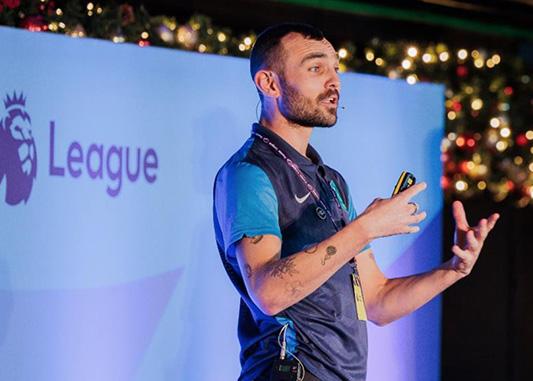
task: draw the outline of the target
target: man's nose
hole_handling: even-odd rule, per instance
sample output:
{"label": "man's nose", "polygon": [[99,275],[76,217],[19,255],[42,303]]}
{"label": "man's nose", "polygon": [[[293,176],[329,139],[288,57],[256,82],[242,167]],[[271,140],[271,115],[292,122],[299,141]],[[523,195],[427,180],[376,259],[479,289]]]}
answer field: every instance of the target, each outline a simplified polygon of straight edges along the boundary
{"label": "man's nose", "polygon": [[332,73],[328,82],[327,85],[328,88],[336,89],[336,90],[340,91],[341,84],[340,81],[339,73],[334,69],[332,69],[331,72]]}

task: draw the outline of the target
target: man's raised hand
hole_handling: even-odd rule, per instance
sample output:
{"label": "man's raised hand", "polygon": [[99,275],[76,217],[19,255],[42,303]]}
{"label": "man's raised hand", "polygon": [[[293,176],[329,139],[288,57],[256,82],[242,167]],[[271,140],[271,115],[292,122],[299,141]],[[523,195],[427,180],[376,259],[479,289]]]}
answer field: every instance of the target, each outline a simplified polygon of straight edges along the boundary
{"label": "man's raised hand", "polygon": [[474,227],[470,227],[468,223],[463,205],[460,201],[455,201],[452,206],[456,226],[455,231],[455,243],[452,249],[454,256],[449,263],[451,269],[454,270],[462,276],[466,276],[470,273],[478,258],[488,233],[493,229],[500,216],[496,213],[487,218],[484,218],[479,221],[478,225]]}
{"label": "man's raised hand", "polygon": [[370,239],[374,239],[399,234],[404,234],[419,232],[419,227],[416,225],[426,218],[426,213],[417,211],[418,207],[410,199],[427,188],[426,182],[422,182],[414,185],[406,190],[388,199],[375,199],[356,220],[363,225]]}

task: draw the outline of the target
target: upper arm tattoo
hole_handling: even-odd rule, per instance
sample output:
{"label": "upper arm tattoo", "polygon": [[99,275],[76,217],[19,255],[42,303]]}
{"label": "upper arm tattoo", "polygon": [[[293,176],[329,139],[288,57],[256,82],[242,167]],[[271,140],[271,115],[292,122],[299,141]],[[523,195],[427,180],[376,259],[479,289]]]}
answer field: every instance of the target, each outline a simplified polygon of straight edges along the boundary
{"label": "upper arm tattoo", "polygon": [[265,236],[261,235],[256,236],[250,237],[249,237],[252,244],[256,244],[260,242],[263,238]]}
{"label": "upper arm tattoo", "polygon": [[252,274],[252,270],[250,265],[248,264],[245,265],[245,270],[246,276],[247,278],[251,278]]}

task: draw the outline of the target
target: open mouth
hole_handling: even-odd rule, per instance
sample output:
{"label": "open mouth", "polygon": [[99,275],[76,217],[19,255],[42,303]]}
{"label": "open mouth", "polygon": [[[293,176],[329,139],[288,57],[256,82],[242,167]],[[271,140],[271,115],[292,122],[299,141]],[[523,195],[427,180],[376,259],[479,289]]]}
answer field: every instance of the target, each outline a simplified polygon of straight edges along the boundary
{"label": "open mouth", "polygon": [[321,101],[321,103],[323,103],[328,105],[337,106],[338,102],[338,98],[335,96],[330,96]]}
{"label": "open mouth", "polygon": [[334,94],[330,94],[321,100],[321,104],[322,103],[332,106],[337,106],[339,98],[337,94],[333,93]]}

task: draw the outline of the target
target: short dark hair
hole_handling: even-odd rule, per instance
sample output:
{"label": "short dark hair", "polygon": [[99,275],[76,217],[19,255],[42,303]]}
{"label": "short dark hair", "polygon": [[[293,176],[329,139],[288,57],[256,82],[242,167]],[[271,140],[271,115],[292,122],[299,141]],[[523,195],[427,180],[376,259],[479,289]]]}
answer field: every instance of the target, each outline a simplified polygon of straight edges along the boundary
{"label": "short dark hair", "polygon": [[259,34],[251,52],[250,59],[250,72],[253,80],[256,73],[262,68],[266,67],[280,71],[283,71],[283,59],[280,59],[283,53],[280,43],[282,38],[290,33],[297,33],[308,39],[319,40],[324,39],[324,34],[320,30],[313,26],[302,23],[284,23],[275,25],[269,27]]}

